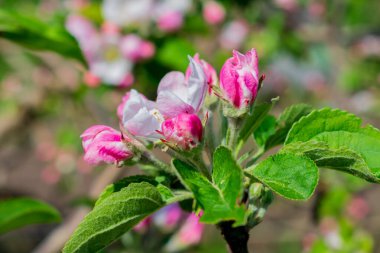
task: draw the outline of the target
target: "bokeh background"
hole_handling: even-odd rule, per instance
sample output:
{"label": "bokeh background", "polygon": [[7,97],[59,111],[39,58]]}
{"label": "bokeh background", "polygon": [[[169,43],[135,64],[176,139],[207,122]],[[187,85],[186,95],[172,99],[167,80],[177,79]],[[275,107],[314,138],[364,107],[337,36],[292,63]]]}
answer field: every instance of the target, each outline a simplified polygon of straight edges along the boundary
{"label": "bokeh background", "polygon": [[[127,90],[133,88],[154,99],[157,85],[164,74],[172,70],[185,71],[188,63],[187,55],[198,53],[218,70],[234,49],[244,52],[253,47],[257,49],[260,60],[260,71],[266,75],[263,89],[258,100],[280,96],[273,114],[278,114],[286,107],[294,103],[308,103],[317,108],[325,106],[337,107],[353,112],[375,126],[380,128],[380,0],[259,0],[217,1],[216,18],[207,16],[205,10],[210,1],[187,1],[191,4],[181,9],[178,24],[173,28],[160,21],[160,14],[175,5],[173,1],[153,15],[152,19],[129,23],[122,20],[116,33],[124,35],[133,33],[154,45],[155,50],[148,58],[133,62],[133,67],[129,72],[135,79],[130,87],[109,83],[89,72],[91,64],[81,42],[67,28],[68,17],[75,15],[85,19],[100,31],[112,23],[105,14],[103,1],[65,0],[0,0],[0,199],[18,196],[28,196],[49,202],[63,214],[62,224],[35,225],[0,236],[0,252],[9,253],[31,252],[38,247],[46,246],[59,231],[63,235],[82,218],[102,189],[117,178],[136,173],[135,168],[114,168],[110,166],[91,167],[83,162],[80,135],[89,125],[100,124],[118,126],[116,107]],[[330,252],[380,252],[380,187],[331,171],[322,171],[319,186],[312,199],[306,202],[292,202],[278,197],[269,209],[265,221],[251,232],[250,247],[257,253]],[[206,227],[201,243],[183,252],[227,252],[218,230]],[[104,252],[139,252],[128,248],[130,243],[127,234],[124,239]],[[137,5],[143,1],[125,0],[114,2],[121,6],[126,1]],[[112,53],[108,47],[99,47],[100,54]],[[122,17],[130,15],[127,10],[119,7],[119,13]]]}

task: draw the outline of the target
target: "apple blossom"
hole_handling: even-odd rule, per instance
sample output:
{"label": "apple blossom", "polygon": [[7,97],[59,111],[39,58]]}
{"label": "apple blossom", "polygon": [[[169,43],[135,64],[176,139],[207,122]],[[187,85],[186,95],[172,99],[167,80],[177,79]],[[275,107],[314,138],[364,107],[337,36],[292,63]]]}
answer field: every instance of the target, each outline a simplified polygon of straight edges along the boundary
{"label": "apple blossom", "polygon": [[125,95],[122,102],[119,106],[117,112],[122,124],[123,128],[133,135],[137,137],[142,137],[147,138],[153,140],[158,139],[162,136],[156,132],[161,128],[161,124],[164,120],[159,112],[156,108],[157,107],[156,103],[147,99],[142,95],[135,90],[132,89],[130,92]]}
{"label": "apple blossom", "polygon": [[225,10],[223,6],[219,3],[215,1],[208,1],[204,4],[203,11],[203,16],[206,22],[212,25],[215,25],[220,23],[223,22],[223,21],[225,17]]}
{"label": "apple blossom", "polygon": [[145,41],[138,36],[133,34],[130,34],[125,36],[121,39],[120,45],[122,54],[127,58],[135,62],[136,61],[149,58],[153,56],[155,52],[155,45],[148,41]]}
{"label": "apple blossom", "polygon": [[96,125],[89,128],[83,132],[81,136],[82,140],[82,144],[85,154],[84,158],[87,163],[93,164],[97,164],[101,162],[112,163],[117,163],[130,158],[134,155],[127,147],[123,141],[122,134],[118,131],[110,127],[102,125]]}
{"label": "apple blossom", "polygon": [[[218,79],[216,71],[213,66],[204,60],[202,58],[201,60],[198,53],[193,57],[194,61],[198,63],[202,68],[205,74],[208,86],[209,86],[208,92],[211,94],[212,88],[212,86],[216,85],[218,81]],[[190,79],[189,78],[191,74],[191,67],[189,66],[186,71],[186,79]]]}
{"label": "apple blossom", "polygon": [[89,67],[89,73],[86,74],[85,79],[89,86],[95,86],[101,82],[111,85],[123,87],[129,86],[133,83],[134,79],[132,72],[133,67],[135,62],[139,60],[151,57],[154,53],[154,45],[150,42],[142,39],[136,35],[131,34],[126,36],[121,36],[119,32],[120,29],[112,23],[108,22],[104,23],[101,31],[97,31],[92,23],[81,16],[72,15],[67,18],[66,27],[68,30],[77,40],[82,50]]}
{"label": "apple blossom", "polygon": [[182,113],[175,117],[167,120],[163,122],[162,127],[161,133],[165,138],[165,140],[176,145],[185,150],[195,147],[202,139],[202,135],[203,127],[201,121],[198,116],[194,114],[190,114]]}
{"label": "apple blossom", "polygon": [[198,113],[203,103],[207,89],[207,81],[206,76],[200,64],[190,57],[190,63],[191,73],[186,79],[183,73],[175,71],[166,74],[160,82],[157,91],[157,102],[158,110],[167,118],[175,117],[177,114],[184,113],[194,114]]}
{"label": "apple blossom", "polygon": [[255,49],[252,49],[244,55],[237,51],[233,50],[233,57],[229,58],[224,64],[221,70],[220,75],[220,85],[224,98],[228,100],[235,107],[240,109],[245,108],[253,103],[256,97],[258,90],[260,82],[259,72],[258,65],[258,59],[257,54]]}

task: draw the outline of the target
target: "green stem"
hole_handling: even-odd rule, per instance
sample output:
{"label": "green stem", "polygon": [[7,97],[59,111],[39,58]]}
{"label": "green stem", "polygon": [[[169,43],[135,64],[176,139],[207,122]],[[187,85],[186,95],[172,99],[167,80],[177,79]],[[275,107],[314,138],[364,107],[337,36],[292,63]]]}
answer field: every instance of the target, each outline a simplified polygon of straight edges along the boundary
{"label": "green stem", "polygon": [[152,153],[148,152],[144,152],[141,157],[141,163],[149,164],[167,173],[175,176],[176,175],[175,173],[170,166],[160,160],[153,155]]}
{"label": "green stem", "polygon": [[228,123],[229,129],[228,127],[227,142],[227,146],[232,150],[234,150],[236,147],[238,131],[238,119],[234,118],[228,118]]}

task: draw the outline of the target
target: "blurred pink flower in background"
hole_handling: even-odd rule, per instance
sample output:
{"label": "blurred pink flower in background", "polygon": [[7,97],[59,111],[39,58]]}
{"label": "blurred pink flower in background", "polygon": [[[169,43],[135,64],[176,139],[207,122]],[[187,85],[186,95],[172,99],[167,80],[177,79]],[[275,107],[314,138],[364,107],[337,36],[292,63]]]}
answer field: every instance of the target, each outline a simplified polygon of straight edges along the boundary
{"label": "blurred pink flower in background", "polygon": [[179,224],[181,218],[183,214],[183,212],[178,203],[174,203],[163,208],[158,211],[152,216],[152,220],[153,224],[165,232],[170,232],[174,230]]}
{"label": "blurred pink flower in background", "polygon": [[205,20],[208,24],[215,25],[220,23],[224,21],[225,15],[225,10],[224,6],[219,3],[215,1],[208,1],[204,4],[203,9],[203,16]]}
{"label": "blurred pink flower in background", "polygon": [[220,35],[219,40],[220,44],[223,48],[231,50],[234,49],[239,49],[246,38],[249,32],[249,27],[247,23],[245,21],[241,20],[235,20],[228,23],[224,26]]}
{"label": "blurred pink flower in background", "polygon": [[191,0],[131,0],[127,1],[121,0],[104,0],[102,6],[102,12],[105,19],[106,20],[120,26],[131,26],[148,27],[149,23],[156,22],[159,29],[165,32],[170,32],[175,31],[182,27],[184,16],[191,8],[192,2]]}
{"label": "blurred pink flower in background", "polygon": [[204,228],[204,224],[199,222],[199,218],[196,214],[192,213],[187,217],[184,224],[181,227],[179,231],[174,234],[170,239],[165,248],[167,252],[177,252],[185,249],[193,245],[199,244],[201,240]]}
{"label": "blurred pink flower in background", "polygon": [[280,8],[284,10],[289,11],[289,12],[294,11],[298,8],[298,4],[297,0],[274,0],[274,3]]}
{"label": "blurred pink flower in background", "polygon": [[152,222],[152,218],[150,216],[146,218],[139,222],[133,229],[135,232],[142,234],[146,233],[150,226]]}
{"label": "blurred pink flower in background", "polygon": [[357,220],[361,220],[365,218],[368,214],[370,211],[369,205],[365,199],[361,197],[355,197],[348,203],[347,207],[346,211],[347,210],[348,215]]}
{"label": "blurred pink flower in background", "polygon": [[77,40],[89,65],[89,72],[84,75],[84,80],[89,86],[94,87],[98,85],[102,82],[111,85],[122,87],[130,86],[134,80],[132,70],[135,63],[140,60],[149,58],[153,56],[155,50],[153,44],[140,38],[136,35],[121,36],[119,32],[119,28],[115,25],[109,22],[103,23],[101,31],[98,32],[92,23],[81,16],[72,15],[67,18],[66,26],[68,30]]}

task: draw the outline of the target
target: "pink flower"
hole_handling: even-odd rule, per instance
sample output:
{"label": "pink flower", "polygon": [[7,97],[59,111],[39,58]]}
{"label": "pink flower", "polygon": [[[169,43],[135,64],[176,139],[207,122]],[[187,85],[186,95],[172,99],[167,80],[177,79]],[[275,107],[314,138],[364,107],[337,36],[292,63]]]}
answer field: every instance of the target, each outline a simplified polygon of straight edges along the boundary
{"label": "pink flower", "polygon": [[203,11],[203,16],[206,22],[212,25],[215,25],[220,23],[223,22],[223,21],[225,17],[225,11],[224,6],[215,1],[207,1],[204,6]]}
{"label": "pink flower", "polygon": [[122,136],[120,132],[110,127],[102,125],[95,125],[85,130],[81,136],[82,140],[82,145],[85,152],[84,160],[91,164],[97,164],[101,162],[111,163],[117,163],[130,158],[134,155],[126,146],[122,139]]}
{"label": "pink flower", "polygon": [[178,30],[182,25],[183,23],[183,14],[179,12],[173,11],[165,13],[162,15],[160,15],[157,21],[158,28],[163,31],[166,32],[170,32]]}
{"label": "pink flower", "polygon": [[244,55],[234,50],[233,53],[233,57],[229,58],[224,64],[221,70],[220,75],[220,81],[221,89],[225,98],[233,105],[238,108],[244,108],[252,104],[256,97],[260,81],[259,74],[258,63],[258,59],[257,54],[255,49],[252,49]]}
{"label": "pink flower", "polygon": [[77,39],[84,56],[89,66],[89,72],[86,77],[92,77],[87,80],[90,86],[101,82],[106,84],[123,87],[130,86],[133,82],[133,76],[131,72],[133,67],[133,61],[122,54],[121,45],[122,38],[119,33],[119,29],[113,24],[109,22],[103,24],[102,31],[97,31],[93,24],[85,18],[73,15],[68,17],[66,23],[66,27],[71,34]]}
{"label": "pink flower", "polygon": [[133,89],[125,95],[122,102],[118,107],[117,112],[122,125],[124,128],[126,130],[136,137],[142,137],[154,140],[154,139],[160,139],[160,135],[156,132],[161,128],[161,123],[164,121],[161,115],[157,109],[156,103],[148,100],[142,95]]}
{"label": "pink flower", "polygon": [[198,244],[201,240],[204,228],[204,225],[199,222],[199,217],[192,212],[188,217],[185,222],[177,233],[173,235],[169,242],[165,247],[168,252],[177,252],[187,248],[190,246]]}
{"label": "pink flower", "polygon": [[202,133],[203,127],[201,121],[197,115],[193,114],[189,114],[183,113],[173,118],[166,120],[162,125],[162,134],[165,138],[165,140],[171,143],[175,144],[181,148],[186,150],[195,147],[202,139]]}
{"label": "pink flower", "polygon": [[222,47],[226,49],[235,49],[240,48],[247,36],[249,31],[249,27],[247,23],[244,21],[239,20],[235,20],[227,24],[223,27],[219,40]]}
{"label": "pink flower", "polygon": [[177,226],[180,219],[182,215],[182,211],[178,203],[174,203],[161,209],[152,216],[153,222],[155,225],[165,231],[169,232],[171,231]]}
{"label": "pink flower", "polygon": [[155,47],[154,46],[151,42],[147,41],[145,41],[138,36],[133,34],[129,34],[131,35],[124,36],[121,40],[121,50],[124,56],[131,60],[135,62],[140,60],[149,58],[153,56],[155,51]]}
{"label": "pink flower", "polygon": [[[210,95],[212,91],[212,86],[216,84],[218,80],[216,71],[213,67],[213,66],[209,64],[209,63],[202,59],[201,60],[198,53],[193,57],[194,61],[198,63],[202,68],[205,74],[208,86],[210,86],[209,87],[208,91]],[[190,79],[189,78],[191,74],[191,70],[190,66],[189,66],[186,71],[186,79]]]}
{"label": "pink flower", "polygon": [[146,218],[139,222],[133,229],[134,231],[139,233],[142,234],[146,232],[149,228],[152,221],[152,219],[150,216]]}
{"label": "pink flower", "polygon": [[353,218],[357,220],[361,220],[365,218],[368,214],[370,211],[369,205],[365,199],[361,197],[355,197],[348,203],[347,210],[348,214]]}
{"label": "pink flower", "polygon": [[171,118],[176,116],[181,113],[195,114],[199,112],[204,100],[207,88],[207,83],[206,76],[201,65],[196,62],[195,60],[190,57],[190,75],[186,79],[183,73],[174,71],[165,75],[159,84],[157,92],[157,104],[158,110],[162,113],[165,118]]}

